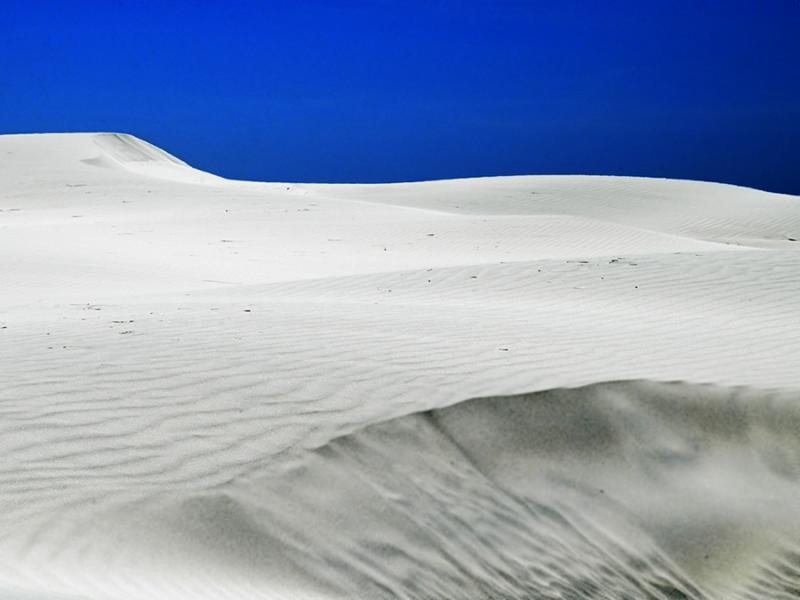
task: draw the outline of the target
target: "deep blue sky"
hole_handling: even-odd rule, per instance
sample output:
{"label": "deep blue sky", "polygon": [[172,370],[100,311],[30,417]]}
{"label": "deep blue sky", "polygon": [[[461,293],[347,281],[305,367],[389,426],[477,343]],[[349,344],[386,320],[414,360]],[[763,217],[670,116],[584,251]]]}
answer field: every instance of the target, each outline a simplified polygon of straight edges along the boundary
{"label": "deep blue sky", "polygon": [[68,1],[2,0],[0,11],[0,133],[58,131],[124,131],[143,137],[202,169],[230,177],[265,180],[377,182],[504,174],[575,173],[645,175],[724,181],[800,195],[800,0],[721,0],[443,1],[429,0],[196,1],[142,0]]}

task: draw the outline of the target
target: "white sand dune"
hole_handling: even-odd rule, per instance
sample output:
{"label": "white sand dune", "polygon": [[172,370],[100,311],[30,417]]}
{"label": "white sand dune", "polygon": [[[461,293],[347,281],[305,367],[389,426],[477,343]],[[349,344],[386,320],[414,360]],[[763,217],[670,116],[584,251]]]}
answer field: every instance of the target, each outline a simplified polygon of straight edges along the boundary
{"label": "white sand dune", "polygon": [[230,181],[202,172],[133,136],[113,134],[0,135],[0,597],[21,600],[180,598],[560,598],[750,599],[800,598],[800,198],[711,183],[618,177],[510,177],[383,185],[319,185]]}

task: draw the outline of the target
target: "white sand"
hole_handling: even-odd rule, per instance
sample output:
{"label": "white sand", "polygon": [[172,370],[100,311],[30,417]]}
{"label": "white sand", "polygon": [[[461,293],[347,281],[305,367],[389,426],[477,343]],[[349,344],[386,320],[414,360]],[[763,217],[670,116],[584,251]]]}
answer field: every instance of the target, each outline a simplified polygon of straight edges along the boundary
{"label": "white sand", "polygon": [[0,135],[0,598],[27,600],[182,598],[787,598],[800,596],[800,240],[800,198],[711,183],[616,177],[532,176],[384,185],[311,185],[228,181],[199,171],[135,137],[108,134]]}

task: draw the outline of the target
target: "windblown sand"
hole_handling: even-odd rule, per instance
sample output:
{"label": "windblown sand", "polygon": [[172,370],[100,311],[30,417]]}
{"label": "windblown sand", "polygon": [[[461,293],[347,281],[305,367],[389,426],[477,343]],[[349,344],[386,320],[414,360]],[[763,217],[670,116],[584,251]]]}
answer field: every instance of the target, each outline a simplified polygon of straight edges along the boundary
{"label": "windblown sand", "polygon": [[18,600],[239,599],[775,599],[800,597],[800,198],[712,183],[616,177],[529,176],[381,185],[308,185],[230,181],[202,172],[134,137],[114,134],[0,135],[0,598]]}

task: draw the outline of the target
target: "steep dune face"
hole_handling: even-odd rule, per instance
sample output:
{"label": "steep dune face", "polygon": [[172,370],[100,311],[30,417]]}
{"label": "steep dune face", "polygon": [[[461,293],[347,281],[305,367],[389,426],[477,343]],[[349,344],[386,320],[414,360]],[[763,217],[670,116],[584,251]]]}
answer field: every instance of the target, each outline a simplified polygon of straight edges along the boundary
{"label": "steep dune face", "polygon": [[94,142],[101,149],[102,153],[100,157],[87,160],[92,164],[108,164],[109,159],[113,160],[127,170],[147,176],[162,178],[172,181],[191,183],[216,183],[220,181],[219,177],[194,169],[182,161],[157,147],[131,135],[110,133],[95,135]]}
{"label": "steep dune face", "polygon": [[[255,543],[264,548],[280,548],[281,557],[315,573],[319,579],[338,584],[343,596],[432,598],[445,597],[494,598],[564,597],[705,598],[723,589],[725,598],[744,597],[749,591],[769,598],[770,592],[759,580],[767,563],[795,560],[800,534],[800,438],[800,395],[706,386],[628,382],[520,396],[474,400],[372,426],[336,440],[311,453],[278,460],[264,473],[243,479],[238,493],[226,497],[214,493],[196,498],[193,510],[213,510],[230,519],[243,515],[279,526],[260,531]],[[788,574],[783,589],[800,594],[800,573]],[[184,531],[191,539],[203,530]],[[307,547],[317,550],[311,559]]]}
{"label": "steep dune face", "polygon": [[798,594],[798,482],[800,478],[800,242],[800,199],[718,184],[625,178],[521,177],[367,186],[238,183],[203,174],[140,139],[116,134],[0,136],[0,374],[0,436],[4,450],[0,479],[0,593],[13,598],[723,598],[783,598]]}
{"label": "steep dune face", "polygon": [[0,137],[0,154],[3,158],[1,166],[5,184],[30,192],[40,187],[47,179],[57,184],[79,186],[89,184],[72,181],[76,177],[99,182],[140,175],[187,183],[209,183],[224,182],[222,178],[195,169],[163,150],[131,135],[114,133],[66,134],[6,135]]}

